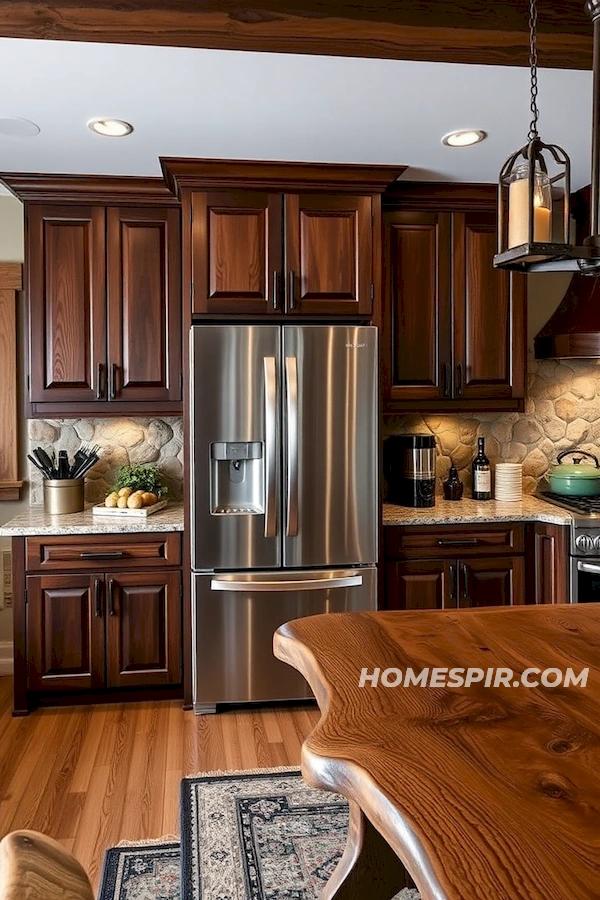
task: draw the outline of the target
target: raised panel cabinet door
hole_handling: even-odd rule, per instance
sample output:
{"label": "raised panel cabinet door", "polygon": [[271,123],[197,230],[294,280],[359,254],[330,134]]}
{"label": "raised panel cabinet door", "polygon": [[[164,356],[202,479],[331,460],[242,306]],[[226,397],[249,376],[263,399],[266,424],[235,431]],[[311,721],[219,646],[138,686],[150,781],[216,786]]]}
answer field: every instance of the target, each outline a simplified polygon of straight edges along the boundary
{"label": "raised panel cabinet door", "polygon": [[500,557],[496,558],[459,560],[459,592],[458,607],[475,607],[519,605],[525,603],[525,563],[523,557]]}
{"label": "raised panel cabinet door", "polygon": [[451,338],[451,264],[450,255],[451,217],[449,213],[407,211],[384,213],[384,299],[382,333],[383,391],[385,400],[433,400],[450,398],[452,393]]}
{"label": "raised panel cabinet door", "polygon": [[401,562],[387,562],[386,567],[385,608],[399,610],[440,609],[456,607],[456,587],[457,583],[456,562],[432,559]]}
{"label": "raised panel cabinet door", "polygon": [[102,207],[65,207],[29,204],[26,221],[26,263],[30,340],[30,401],[35,402],[63,402],[105,400],[107,387],[106,352],[105,231],[105,213]]}
{"label": "raised panel cabinet door", "polygon": [[192,220],[190,253],[192,270],[191,305],[193,314],[267,314],[283,312],[282,194],[251,191],[232,191],[228,192],[193,193],[191,199]]}
{"label": "raised panel cabinet door", "polygon": [[454,363],[454,398],[459,399],[515,399],[524,397],[525,381],[525,344],[526,326],[524,278],[493,268],[492,259],[497,250],[496,215],[492,212],[475,213],[455,213],[453,217],[453,251]]}
{"label": "raised panel cabinet door", "polygon": [[371,196],[330,195],[323,194],[307,195],[285,194],[286,311],[293,314],[344,315],[368,315],[372,314],[374,293],[373,270],[373,201]]}
{"label": "raised panel cabinet door", "polygon": [[534,574],[533,597],[527,597],[527,601],[542,604],[569,603],[569,527],[557,524],[536,522],[534,526]]}
{"label": "raised panel cabinet door", "polygon": [[33,691],[86,690],[104,687],[104,577],[101,573],[80,575],[54,575],[28,576],[26,580],[27,598],[27,615],[26,638],[29,673],[28,688]]}
{"label": "raised panel cabinet door", "polygon": [[178,684],[182,679],[181,572],[158,571],[138,573],[110,573],[106,574],[107,642],[107,687],[137,687]]}
{"label": "raised panel cabinet door", "polygon": [[112,401],[180,401],[182,395],[181,372],[181,267],[180,212],[176,209],[108,208],[107,213],[107,261],[108,283],[108,399]]}

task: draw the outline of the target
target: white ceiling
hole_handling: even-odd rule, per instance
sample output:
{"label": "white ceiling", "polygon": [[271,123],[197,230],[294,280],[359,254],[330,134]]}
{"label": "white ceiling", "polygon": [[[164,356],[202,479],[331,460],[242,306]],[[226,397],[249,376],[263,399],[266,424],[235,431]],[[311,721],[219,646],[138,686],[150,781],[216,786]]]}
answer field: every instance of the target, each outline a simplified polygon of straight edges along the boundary
{"label": "white ceiling", "polygon": [[[406,178],[494,182],[505,157],[526,142],[529,120],[528,73],[526,69],[403,61],[141,46],[0,39],[0,117],[17,116],[39,124],[40,134],[32,138],[0,135],[0,171],[160,175],[158,156],[180,156],[395,164],[410,165]],[[540,71],[540,136],[563,146],[571,156],[573,190],[589,182],[591,115],[591,72],[549,69]],[[85,125],[90,118],[103,116],[122,118],[135,125],[133,135],[120,139],[96,136]],[[483,144],[465,149],[449,149],[440,144],[441,135],[458,128],[483,128],[490,136]]]}

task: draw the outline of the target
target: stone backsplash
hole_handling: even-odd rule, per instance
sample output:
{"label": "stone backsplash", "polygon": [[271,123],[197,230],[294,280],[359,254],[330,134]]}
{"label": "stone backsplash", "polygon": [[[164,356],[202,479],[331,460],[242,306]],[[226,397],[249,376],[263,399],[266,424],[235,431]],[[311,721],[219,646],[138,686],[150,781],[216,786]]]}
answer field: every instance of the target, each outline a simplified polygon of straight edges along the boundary
{"label": "stone backsplash", "polygon": [[524,490],[531,493],[561,451],[578,447],[600,456],[600,360],[551,360],[537,361],[530,357],[528,364],[528,382],[525,413],[486,413],[451,415],[414,415],[384,416],[383,435],[417,432],[435,434],[438,452],[437,469],[439,491],[453,460],[467,489],[471,482],[470,464],[476,451],[477,436],[484,436],[486,453],[492,464],[502,461],[523,463]]}
{"label": "stone backsplash", "polygon": [[[183,497],[183,442],[181,417],[164,418],[47,420],[30,420],[29,425],[29,453],[33,447],[41,447],[48,452],[66,450],[71,458],[82,443],[97,444],[101,447],[100,460],[86,475],[85,486],[86,502],[100,502],[112,488],[119,467],[125,464],[152,463],[159,466],[170,498],[178,500]],[[41,474],[30,462],[30,504],[34,505],[43,503],[43,479]]]}

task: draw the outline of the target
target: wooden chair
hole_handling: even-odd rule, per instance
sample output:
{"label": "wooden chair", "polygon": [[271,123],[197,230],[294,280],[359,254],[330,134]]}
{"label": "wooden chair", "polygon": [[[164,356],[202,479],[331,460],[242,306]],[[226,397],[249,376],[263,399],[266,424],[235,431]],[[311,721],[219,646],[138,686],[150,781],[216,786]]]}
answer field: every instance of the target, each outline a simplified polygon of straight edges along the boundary
{"label": "wooden chair", "polygon": [[10,833],[0,841],[0,900],[94,900],[94,895],[88,878],[80,863],[56,841],[40,833],[33,831],[22,830]]}

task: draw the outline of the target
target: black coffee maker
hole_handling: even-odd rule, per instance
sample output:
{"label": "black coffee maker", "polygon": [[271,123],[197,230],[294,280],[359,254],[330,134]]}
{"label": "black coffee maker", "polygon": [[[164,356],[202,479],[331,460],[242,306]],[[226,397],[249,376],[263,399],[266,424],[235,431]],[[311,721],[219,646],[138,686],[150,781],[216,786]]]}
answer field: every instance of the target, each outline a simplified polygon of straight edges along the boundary
{"label": "black coffee maker", "polygon": [[435,439],[433,435],[406,434],[387,437],[384,446],[384,469],[388,486],[388,502],[416,508],[434,507],[435,503],[435,480],[436,458]]}

